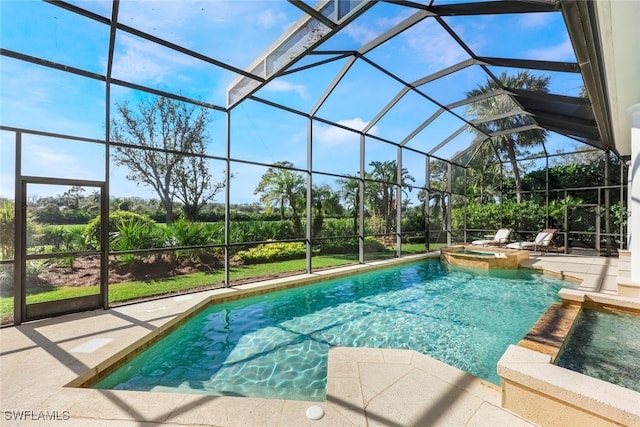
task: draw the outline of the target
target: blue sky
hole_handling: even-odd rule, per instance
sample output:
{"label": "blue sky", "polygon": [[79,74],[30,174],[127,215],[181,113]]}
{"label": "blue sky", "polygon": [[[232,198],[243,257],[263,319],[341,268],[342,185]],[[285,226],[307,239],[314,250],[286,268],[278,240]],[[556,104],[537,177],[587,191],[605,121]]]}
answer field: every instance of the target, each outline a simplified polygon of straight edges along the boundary
{"label": "blue sky", "polygon": [[[122,0],[118,22],[185,47],[244,70],[304,14],[286,1],[149,1]],[[1,125],[101,139],[105,132],[105,83],[8,58],[0,57],[0,121]],[[1,0],[0,44],[4,48],[100,74],[105,74],[109,33],[108,26],[42,2]],[[227,88],[237,76],[232,72],[121,31],[117,33],[113,70],[113,78],[183,95],[225,107]],[[548,13],[444,18],[445,22],[459,33],[478,56],[575,61],[560,12]],[[232,157],[267,163],[286,160],[300,167],[306,167],[307,120],[250,100],[232,109]],[[434,19],[426,19],[388,42],[368,52],[365,56],[409,83],[469,57]],[[366,62],[357,60],[324,105],[319,108],[317,116],[361,131],[403,86]],[[30,175],[99,180],[104,179],[104,153],[99,145],[30,136],[24,136],[23,174]],[[276,79],[255,94],[260,97],[309,113],[347,59],[343,59]],[[341,174],[358,172],[359,134],[318,122],[314,127],[314,169]],[[408,7],[380,2],[322,45],[318,50],[357,49],[416,12]],[[438,107],[411,92],[400,101],[392,112],[371,129],[372,134],[398,142],[408,135]],[[445,104],[463,99],[465,92],[486,81],[486,76],[476,65],[420,87],[430,96]],[[241,203],[257,201],[252,193],[266,167],[233,164],[232,202]],[[461,120],[445,113],[407,144],[427,152],[461,126]],[[4,131],[0,133],[0,196],[13,196],[13,133]],[[123,168],[111,167],[112,196],[156,197],[152,191],[127,183]],[[214,112],[210,128],[209,154],[223,157],[226,120],[223,113]],[[550,92],[577,96],[582,84],[579,74],[547,73],[552,75]],[[396,148],[367,138],[366,161],[395,159]],[[424,157],[410,153],[402,161],[421,186],[423,182]],[[435,154],[446,158],[468,145],[474,135],[467,131]],[[111,1],[70,1],[104,17],[110,17]],[[137,100],[144,94],[112,85],[112,103]],[[554,149],[572,151],[580,144],[554,134],[548,144]],[[213,177],[222,177],[223,163],[212,161]],[[335,185],[335,178],[316,175],[315,182]],[[302,65],[330,57],[319,55],[301,61]],[[491,68],[496,75],[507,69]]]}

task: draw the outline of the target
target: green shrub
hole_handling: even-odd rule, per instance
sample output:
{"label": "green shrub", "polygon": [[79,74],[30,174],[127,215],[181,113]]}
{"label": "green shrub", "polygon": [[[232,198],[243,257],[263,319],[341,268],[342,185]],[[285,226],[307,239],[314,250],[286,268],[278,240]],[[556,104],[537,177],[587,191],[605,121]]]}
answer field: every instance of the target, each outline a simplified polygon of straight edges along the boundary
{"label": "green shrub", "polygon": [[65,227],[60,225],[52,226],[54,225],[44,225],[41,230],[41,234],[37,238],[39,245],[48,246],[53,246],[56,250],[60,250],[63,244],[64,238],[64,233]]}
{"label": "green shrub", "polygon": [[[472,229],[497,229],[501,228],[501,224],[502,210],[499,204],[484,203],[480,203],[476,201],[471,201],[466,208],[466,227]],[[465,223],[465,208],[456,208],[452,210],[452,228],[457,229],[462,228]]]}
{"label": "green shrub", "polygon": [[[10,259],[14,257],[14,242],[16,230],[15,227],[15,206],[13,201],[3,200],[0,203],[0,259]],[[26,222],[27,246],[30,250],[39,244],[42,231],[44,226],[36,222],[30,210],[27,211]]]}
{"label": "green shrub", "polygon": [[49,203],[44,206],[35,207],[33,210],[33,214],[36,221],[40,223],[53,224],[60,224],[64,222],[63,214],[59,206],[52,203]]}
{"label": "green shrub", "polygon": [[168,246],[169,241],[167,228],[157,226],[154,222],[139,222],[133,221],[129,222],[122,220],[117,226],[115,232],[110,235],[110,249],[116,251],[122,251],[157,248]]}
{"label": "green shrub", "polygon": [[[519,230],[537,230],[545,227],[545,222],[546,214],[544,204],[540,204],[532,200],[524,200],[519,203],[512,200],[505,200],[501,205],[497,203],[481,203],[474,201],[468,204],[466,210],[466,227],[472,229],[498,229],[502,227],[509,227]],[[452,227],[455,229],[463,229],[465,215],[464,208],[456,208],[452,210]]]}
{"label": "green shrub", "polygon": [[6,265],[0,265],[0,297],[8,297],[13,296],[14,292],[14,266],[10,264]]}
{"label": "green shrub", "polygon": [[82,224],[86,223],[93,218],[95,214],[83,209],[71,209],[70,208],[61,210],[62,217],[61,222],[63,224]]}
{"label": "green shrub", "polygon": [[[317,252],[321,254],[336,254],[357,253],[359,250],[358,238],[340,238],[338,239],[330,239],[319,242],[316,247]],[[364,240],[364,250],[367,252],[381,252],[386,250],[385,245],[376,238],[372,236],[366,236]]]}
{"label": "green shrub", "polygon": [[78,225],[61,225],[37,224],[37,234],[28,231],[28,244],[29,252],[34,253],[42,253],[66,251],[81,251],[87,249],[85,238],[85,229],[86,225],[76,224]]}
{"label": "green shrub", "polygon": [[294,259],[304,258],[306,255],[306,247],[304,243],[300,242],[286,242],[282,243],[276,243],[262,244],[244,251],[239,251],[235,256],[237,260],[247,264],[251,264],[264,263]]}
{"label": "green shrub", "polygon": [[[171,245],[180,247],[199,246],[203,246],[213,244],[220,244],[224,242],[224,223],[211,223],[191,222],[184,219],[180,219],[172,224],[168,229],[168,233],[170,237]],[[194,256],[198,258],[205,254],[209,253],[211,249],[199,248],[175,251],[178,258]]]}
{"label": "green shrub", "polygon": [[405,209],[404,208],[404,212],[401,224],[402,226],[402,230],[404,233],[411,232],[420,232],[424,231],[425,227],[425,219],[422,205]]}
{"label": "green shrub", "polygon": [[337,254],[358,253],[359,247],[357,238],[339,238],[337,239],[329,239],[317,242],[316,250],[321,254]]}
{"label": "green shrub", "polygon": [[273,240],[280,240],[291,239],[303,236],[296,236],[294,231],[293,222],[286,220],[282,221],[259,221],[237,222],[231,222],[230,227],[230,236],[232,241],[237,242],[249,242]]}
{"label": "green shrub", "polygon": [[222,243],[223,239],[224,223],[216,224],[196,222],[191,222],[184,219],[179,219],[172,224],[169,228],[169,233],[172,239],[172,245],[177,246],[199,246],[217,243]]}
{"label": "green shrub", "polygon": [[411,235],[404,237],[403,243],[404,242],[408,244],[424,244],[425,242],[425,236],[422,234],[418,235]]}
{"label": "green shrub", "polygon": [[15,226],[15,206],[13,202],[9,201],[2,201],[0,204],[0,259],[9,259],[13,258],[14,250]]}
{"label": "green shrub", "polygon": [[[87,250],[84,231],[81,227],[67,226],[60,226],[58,227],[49,227],[52,229],[56,229],[56,239],[55,243],[51,243],[53,246],[53,252],[75,252]],[[59,264],[73,269],[74,266],[75,256],[71,255],[59,260]],[[46,249],[48,245],[44,245],[39,247]]]}
{"label": "green shrub", "polygon": [[617,227],[621,226],[626,227],[628,220],[628,214],[627,210],[625,206],[621,204],[615,204],[611,206],[611,215],[613,224]]}
{"label": "green shrub", "polygon": [[543,229],[546,225],[546,214],[544,204],[539,204],[534,201],[528,200],[524,200],[519,203],[510,200],[503,203],[503,223],[507,226],[521,231],[526,230],[538,230]]}
{"label": "green shrub", "polygon": [[366,236],[364,239],[364,248],[365,252],[382,252],[386,250],[386,248],[382,242],[378,239],[372,236]]}
{"label": "green shrub", "polygon": [[[13,286],[15,278],[14,276],[15,272],[13,266],[9,264],[0,265],[0,297],[6,298],[14,296],[15,290]],[[30,260],[26,262],[25,271],[27,277],[23,279],[32,286],[40,283],[38,276],[47,270],[47,264],[51,261],[45,260],[37,259],[35,260]]]}
{"label": "green shrub", "polygon": [[349,218],[327,218],[325,217],[323,221],[322,228],[318,234],[313,234],[317,237],[333,237],[349,235],[353,234],[353,219]]}
{"label": "green shrub", "polygon": [[[153,225],[156,223],[147,216],[127,211],[116,210],[111,212],[109,215],[109,235],[113,236],[123,224],[144,224]],[[94,248],[100,248],[100,223],[101,217],[99,216],[89,221],[85,228],[85,242]]]}

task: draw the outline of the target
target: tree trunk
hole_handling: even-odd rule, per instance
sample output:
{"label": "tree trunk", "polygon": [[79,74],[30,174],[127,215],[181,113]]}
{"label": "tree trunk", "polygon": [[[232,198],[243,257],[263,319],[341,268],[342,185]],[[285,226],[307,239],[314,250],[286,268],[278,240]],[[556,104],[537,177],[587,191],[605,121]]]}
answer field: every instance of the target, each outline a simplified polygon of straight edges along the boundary
{"label": "tree trunk", "polygon": [[446,232],[447,230],[447,206],[446,202],[448,201],[445,196],[443,191],[442,191],[440,201],[441,199],[442,220],[442,230]]}
{"label": "tree trunk", "polygon": [[515,146],[515,142],[510,138],[505,136],[505,139],[509,158],[514,175],[514,179],[516,196],[516,202],[519,203],[522,201],[521,179],[516,159]]}
{"label": "tree trunk", "polygon": [[292,219],[295,236],[299,236],[302,231],[301,219],[298,213],[295,194],[288,192],[287,195],[288,202],[291,208],[292,212]]}
{"label": "tree trunk", "polygon": [[183,208],[184,218],[189,221],[195,222],[199,213],[199,206],[196,204],[184,204]]}
{"label": "tree trunk", "polygon": [[170,199],[167,198],[164,203],[164,205],[166,212],[166,224],[170,226],[173,222],[173,204]]}
{"label": "tree trunk", "polygon": [[384,226],[384,231],[385,233],[389,232],[389,214],[390,216],[387,190],[388,184],[384,183],[382,185],[382,189],[381,214],[384,220],[385,225]]}
{"label": "tree trunk", "polygon": [[358,220],[359,220],[360,198],[360,193],[359,189],[356,191],[354,203],[353,216],[353,234],[355,235],[359,234],[359,224]]}
{"label": "tree trunk", "polygon": [[394,196],[395,189],[392,185],[388,188],[389,194],[387,200],[388,205],[387,210],[388,214],[387,227],[387,233],[395,232],[395,229],[394,225],[397,213],[397,200]]}
{"label": "tree trunk", "polygon": [[171,177],[173,173],[173,168],[174,164],[168,165],[166,173],[164,177],[164,187],[162,188],[163,194],[162,202],[163,202],[166,212],[166,224],[170,226],[173,222],[174,215],[173,214],[173,203],[171,191]]}

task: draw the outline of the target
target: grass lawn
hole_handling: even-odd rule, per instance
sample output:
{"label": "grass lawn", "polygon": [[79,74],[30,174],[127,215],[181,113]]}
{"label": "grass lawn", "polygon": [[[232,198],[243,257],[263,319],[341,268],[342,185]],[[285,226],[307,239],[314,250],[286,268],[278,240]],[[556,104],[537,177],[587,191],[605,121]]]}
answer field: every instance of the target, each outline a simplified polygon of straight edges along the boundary
{"label": "grass lawn", "polygon": [[[109,286],[109,299],[111,303],[116,303],[130,300],[206,287],[221,283],[224,279],[224,270],[210,271],[144,281],[136,281],[113,284]],[[294,272],[306,270],[306,259],[297,259],[273,263],[246,265],[234,267],[230,270],[230,280],[235,281]],[[27,303],[30,304],[76,297],[99,293],[99,286],[89,287],[58,287],[27,296]],[[351,264],[357,262],[357,255],[326,255],[313,257],[313,268],[325,268]],[[0,297],[0,317],[10,316],[13,312],[13,297]]]}
{"label": "grass lawn", "polygon": [[[208,271],[144,281],[125,282],[109,285],[109,303],[116,303],[160,295],[187,291],[192,289],[203,288],[220,284],[224,281],[224,270]],[[276,276],[285,273],[304,272],[306,268],[306,259],[300,259],[278,262],[238,266],[230,268],[230,282],[269,276]],[[27,296],[27,304],[57,300],[99,293],[99,286],[89,287],[57,287]],[[357,263],[358,258],[357,254],[341,254],[339,255],[322,255],[314,256],[312,260],[312,268],[328,268]],[[10,316],[13,312],[13,297],[0,297],[0,317]],[[390,250],[382,253],[365,253],[365,260],[393,258],[395,252]],[[402,251],[406,254],[424,252],[424,244],[403,244]],[[431,250],[439,249],[442,245],[431,245]]]}

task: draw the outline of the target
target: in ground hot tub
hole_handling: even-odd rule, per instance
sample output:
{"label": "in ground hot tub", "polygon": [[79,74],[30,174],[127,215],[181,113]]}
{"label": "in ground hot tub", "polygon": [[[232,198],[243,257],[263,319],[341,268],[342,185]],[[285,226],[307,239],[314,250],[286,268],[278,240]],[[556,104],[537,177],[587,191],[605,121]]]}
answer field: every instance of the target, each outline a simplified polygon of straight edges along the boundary
{"label": "in ground hot tub", "polygon": [[517,269],[522,261],[529,259],[529,251],[523,250],[519,250],[505,249],[497,247],[480,247],[469,245],[455,245],[457,246],[446,247],[441,249],[441,259],[452,265],[488,269]]}
{"label": "in ground hot tub", "polygon": [[555,361],[556,365],[640,392],[640,338],[637,333],[640,329],[640,312],[628,312],[602,307],[583,307],[576,319],[570,333],[567,337]]}
{"label": "in ground hot tub", "polygon": [[638,381],[636,368],[638,356],[637,333],[640,310],[640,302],[635,299],[573,289],[562,289],[558,294],[563,300],[562,304],[553,304],[518,344],[510,346],[498,362],[498,371],[502,384],[502,407],[539,425],[550,425],[621,426],[640,426],[640,393],[637,389]]}

